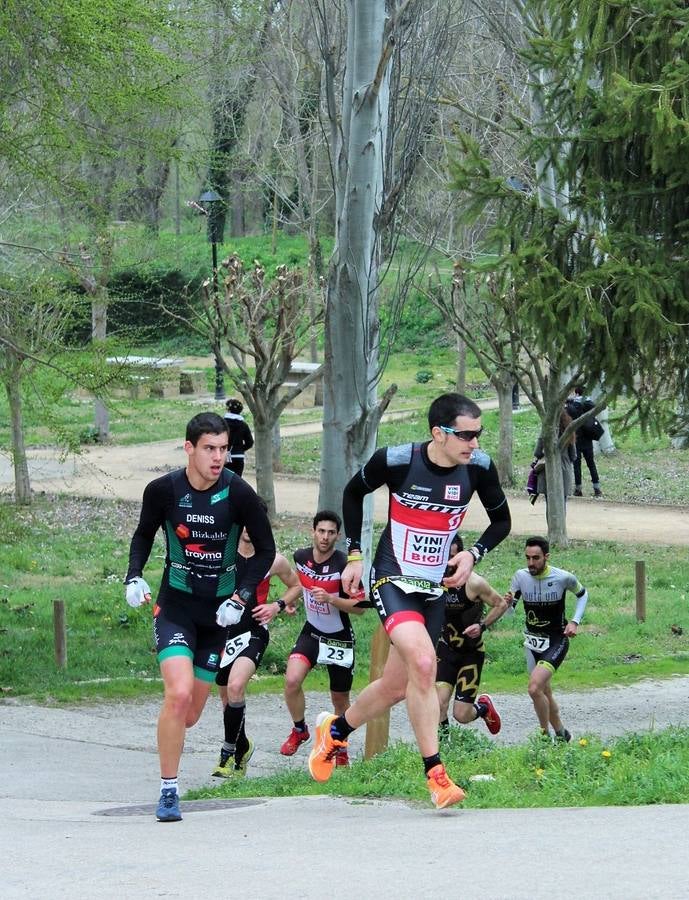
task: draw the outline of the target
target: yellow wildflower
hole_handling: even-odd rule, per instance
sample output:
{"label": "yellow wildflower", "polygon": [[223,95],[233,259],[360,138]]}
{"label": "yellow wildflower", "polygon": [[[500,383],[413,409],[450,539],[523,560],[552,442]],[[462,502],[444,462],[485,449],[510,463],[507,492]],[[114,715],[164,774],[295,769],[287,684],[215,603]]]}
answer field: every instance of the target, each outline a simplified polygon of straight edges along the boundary
{"label": "yellow wildflower", "polygon": [[586,747],[588,744],[588,743],[587,739],[583,738],[582,737],[579,741],[579,745],[582,747]]}
{"label": "yellow wildflower", "polygon": [[606,749],[607,750],[603,750],[601,754],[603,758],[607,759],[611,758],[612,755],[610,751]]}

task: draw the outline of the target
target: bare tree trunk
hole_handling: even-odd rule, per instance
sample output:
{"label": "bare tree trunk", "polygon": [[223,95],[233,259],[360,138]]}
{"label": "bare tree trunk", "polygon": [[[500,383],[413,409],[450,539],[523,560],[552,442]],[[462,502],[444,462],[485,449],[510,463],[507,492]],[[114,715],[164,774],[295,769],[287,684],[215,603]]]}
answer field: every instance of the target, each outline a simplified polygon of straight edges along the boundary
{"label": "bare tree trunk", "polygon": [[456,391],[461,394],[465,394],[466,390],[466,367],[467,345],[460,333],[456,333],[457,364],[456,385]]}
{"label": "bare tree trunk", "polygon": [[555,421],[549,420],[543,424],[543,440],[546,468],[546,516],[549,542],[560,546],[567,546],[568,542],[566,523],[566,505],[558,430],[559,420],[559,409]]}
{"label": "bare tree trunk", "polygon": [[[92,337],[94,341],[107,339],[107,301],[101,297],[93,297],[92,304]],[[95,425],[100,443],[107,441],[109,437],[109,416],[108,409],[100,398],[96,398],[94,411]]]}
{"label": "bare tree trunk", "polygon": [[507,374],[503,374],[502,378],[496,375],[492,380],[497,393],[499,408],[499,438],[497,467],[501,482],[505,486],[513,486],[515,482],[513,460],[514,429],[512,403],[512,391],[513,379]]}
{"label": "bare tree trunk", "polygon": [[15,487],[15,500],[18,505],[31,505],[31,487],[25,446],[24,442],[21,391],[19,373],[19,367],[15,367],[17,371],[17,378],[7,378],[5,384],[10,412],[12,449]]}
{"label": "bare tree trunk", "polygon": [[346,77],[343,95],[341,142],[336,154],[336,192],[337,214],[335,245],[330,267],[325,327],[325,364],[322,453],[319,507],[340,509],[344,485],[374,449],[377,429],[382,410],[376,403],[375,375],[377,370],[379,342],[378,302],[377,289],[380,240],[374,221],[382,203],[383,168],[389,104],[389,75],[384,36],[386,20],[385,4],[349,0]]}
{"label": "bare tree trunk", "polygon": [[254,418],[254,435],[255,439],[254,452],[256,471],[256,486],[257,492],[267,504],[271,516],[275,514],[275,499],[272,452],[273,428],[271,424],[261,422]]}
{"label": "bare tree trunk", "polygon": [[279,473],[283,471],[283,467],[281,457],[282,442],[281,441],[280,423],[278,419],[272,427],[272,467],[274,473]]}

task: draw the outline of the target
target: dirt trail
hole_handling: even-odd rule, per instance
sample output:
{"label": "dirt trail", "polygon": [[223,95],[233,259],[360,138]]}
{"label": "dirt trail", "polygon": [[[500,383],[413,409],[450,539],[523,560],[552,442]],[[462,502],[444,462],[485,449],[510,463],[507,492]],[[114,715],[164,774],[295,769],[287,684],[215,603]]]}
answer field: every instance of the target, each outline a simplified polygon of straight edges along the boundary
{"label": "dirt trail", "polygon": [[[140,501],[145,485],[158,475],[184,464],[185,458],[181,439],[176,439],[122,447],[89,447],[78,457],[59,463],[52,449],[29,451],[31,477],[34,490],[50,493]],[[569,501],[567,519],[568,533],[571,538],[685,546],[689,545],[689,509],[675,507],[628,505],[584,498]],[[279,513],[308,517],[317,509],[318,481],[285,477],[276,479],[276,500]],[[540,501],[533,507],[525,496],[510,496],[514,535],[541,533],[545,530],[545,504]],[[488,522],[479,501],[471,505],[463,526],[469,530],[479,530]],[[12,491],[12,472],[7,459],[0,459],[0,490]],[[320,423],[284,426],[282,435],[318,433]],[[384,522],[387,509],[386,491],[378,491],[375,496],[375,518]],[[255,474],[249,467],[244,475],[255,486]]]}

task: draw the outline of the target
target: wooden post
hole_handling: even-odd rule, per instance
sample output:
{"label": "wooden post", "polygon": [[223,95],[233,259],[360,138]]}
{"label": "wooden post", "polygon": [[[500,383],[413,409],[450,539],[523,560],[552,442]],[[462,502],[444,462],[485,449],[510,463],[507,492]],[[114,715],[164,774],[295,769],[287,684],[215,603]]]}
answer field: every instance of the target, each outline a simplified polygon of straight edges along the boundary
{"label": "wooden post", "polygon": [[637,560],[635,564],[636,603],[636,618],[638,622],[645,622],[646,616],[646,582],[645,561]]}
{"label": "wooden post", "polygon": [[[389,733],[389,710],[367,723],[364,753],[364,758],[369,759],[387,748]],[[371,642],[369,682],[376,680],[381,676],[388,656],[390,645],[389,639],[382,623],[374,634]]]}
{"label": "wooden post", "polygon": [[57,667],[62,669],[66,668],[67,661],[66,628],[65,605],[64,600],[54,600],[53,606],[55,658]]}

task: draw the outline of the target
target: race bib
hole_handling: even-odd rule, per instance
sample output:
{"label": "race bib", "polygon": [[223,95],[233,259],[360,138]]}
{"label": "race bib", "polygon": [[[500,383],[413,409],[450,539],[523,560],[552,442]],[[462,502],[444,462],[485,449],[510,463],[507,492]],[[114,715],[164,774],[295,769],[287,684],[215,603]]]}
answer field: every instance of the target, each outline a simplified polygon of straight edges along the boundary
{"label": "race bib", "polygon": [[395,578],[393,580],[395,585],[406,594],[419,593],[423,593],[430,597],[441,597],[445,592],[444,588],[431,583],[422,581],[410,582]]}
{"label": "race bib", "polygon": [[232,663],[243,650],[247,648],[251,639],[251,632],[248,631],[226,641],[225,649],[219,665],[220,669],[226,667]]}
{"label": "race bib", "polygon": [[549,647],[550,641],[548,635],[537,635],[526,632],[525,634],[524,647],[538,653],[545,652]]}
{"label": "race bib", "polygon": [[337,665],[346,668],[352,668],[354,661],[354,648],[352,642],[344,642],[320,637],[319,642],[319,650],[317,659],[317,663],[327,665]]}

